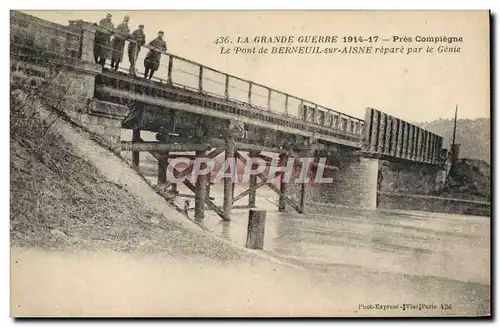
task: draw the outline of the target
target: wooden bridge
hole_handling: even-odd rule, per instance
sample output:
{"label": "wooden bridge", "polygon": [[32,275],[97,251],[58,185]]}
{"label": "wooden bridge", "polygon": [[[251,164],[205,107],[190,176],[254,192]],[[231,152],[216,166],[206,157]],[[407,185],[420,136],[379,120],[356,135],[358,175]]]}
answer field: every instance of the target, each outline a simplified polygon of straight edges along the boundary
{"label": "wooden bridge", "polygon": [[[74,91],[69,98],[57,103],[66,109],[71,106],[69,115],[92,128],[96,125],[87,122],[87,116],[101,117],[103,121],[119,120],[119,125],[112,124],[110,128],[133,130],[132,142],[126,142],[113,138],[113,146],[122,151],[133,151],[133,165],[138,166],[140,151],[150,152],[158,161],[158,185],[176,188],[166,181],[167,160],[177,156],[174,152],[182,151],[195,152],[194,157],[215,157],[224,152],[227,158],[235,157],[244,162],[250,157],[260,156],[264,151],[280,154],[281,161],[293,156],[329,157],[326,168],[337,172],[337,181],[348,185],[353,180],[369,180],[358,185],[352,193],[359,197],[353,202],[363,206],[374,207],[373,195],[375,191],[379,159],[434,166],[441,165],[442,138],[421,128],[372,108],[367,108],[364,120],[270,87],[217,70],[170,53],[161,52],[161,65],[151,80],[142,77],[144,57],[151,48],[145,45],[141,50],[135,68],[131,68],[126,54],[130,38],[83,21],[71,21],[68,26],[59,25],[17,12],[11,11],[11,70],[11,85],[17,78],[25,80],[33,77],[27,71],[35,71],[48,81],[47,71],[72,72],[54,79],[56,86],[46,98],[49,103],[54,103],[54,99],[65,86]],[[207,195],[211,186],[203,175],[195,183],[183,182],[195,195],[195,219],[202,219],[205,205],[228,221],[235,197],[231,180],[224,179],[224,203],[222,208],[215,205]],[[97,65],[94,59],[95,37],[96,31],[125,40],[124,60],[118,70]],[[261,182],[254,177],[244,195],[249,195],[249,206],[255,206],[255,191],[266,184],[280,195],[279,208],[285,210],[286,205],[304,213],[306,186],[301,184],[298,198],[294,199],[287,194],[287,182],[278,186],[264,182],[266,176],[258,176]],[[140,131],[157,132],[157,142],[143,142]],[[193,170],[191,166],[181,174],[188,174]],[[74,86],[74,82],[82,84],[80,88]],[[353,164],[357,165],[359,169],[351,169]]]}

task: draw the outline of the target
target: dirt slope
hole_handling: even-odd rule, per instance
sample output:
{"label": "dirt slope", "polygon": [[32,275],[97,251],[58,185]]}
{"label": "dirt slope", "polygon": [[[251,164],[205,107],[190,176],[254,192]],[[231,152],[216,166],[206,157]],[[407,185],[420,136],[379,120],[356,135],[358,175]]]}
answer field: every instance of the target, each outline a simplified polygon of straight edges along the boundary
{"label": "dirt slope", "polygon": [[[140,177],[116,157],[106,157],[96,144],[91,145],[82,131],[72,128],[57,115],[42,109],[36,103],[20,106],[27,97],[17,89],[12,103],[10,120],[11,132],[10,148],[11,192],[10,198],[11,228],[11,245],[47,248],[61,248],[106,249],[130,252],[167,252],[174,255],[199,255],[220,259],[230,259],[238,257],[238,251],[219,241],[195,231],[196,227],[189,228],[181,222],[187,219],[165,204],[164,199],[151,197],[147,203],[142,196],[153,192],[144,192],[145,185],[140,185]],[[97,168],[87,160],[83,151],[101,158],[108,170],[115,170],[121,175],[113,180],[112,176],[105,176],[106,171]],[[137,193],[130,192],[131,181],[136,183]],[[67,143],[60,133],[64,133],[73,142]]]}

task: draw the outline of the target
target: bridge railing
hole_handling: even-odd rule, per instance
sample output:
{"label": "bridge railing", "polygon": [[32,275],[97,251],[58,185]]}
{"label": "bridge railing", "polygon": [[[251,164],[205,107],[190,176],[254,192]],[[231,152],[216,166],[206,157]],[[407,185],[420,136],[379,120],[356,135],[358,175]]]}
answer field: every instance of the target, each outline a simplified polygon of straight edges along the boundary
{"label": "bridge railing", "polygon": [[[167,52],[160,51],[161,55],[159,67],[152,79],[158,82],[240,103],[253,108],[299,120],[351,136],[362,138],[364,122],[360,118],[353,117],[281,91],[240,77],[235,76]],[[128,52],[129,44],[138,44],[127,35],[121,35],[101,27],[80,21],[71,21],[69,26],[65,26],[46,21],[30,15],[11,10],[11,52],[14,48],[28,55],[34,55],[41,53],[47,53],[55,56],[76,59],[93,60],[94,56],[85,50],[88,45],[88,33],[93,34],[89,41],[95,45],[95,30],[110,35],[110,41],[114,38],[120,38],[124,40],[123,53],[119,55],[120,61],[118,70],[128,74],[135,70],[137,75],[144,76],[144,65],[147,53],[153,49],[147,44],[140,47],[134,69],[131,69]],[[117,51],[109,44],[103,46],[107,50],[106,59],[106,68],[110,69],[111,57]]]}
{"label": "bridge railing", "polygon": [[[362,137],[364,133],[364,124],[363,120],[317,104],[261,84],[232,75],[170,53],[153,49],[147,44],[140,47],[139,54],[135,63],[135,75],[144,76],[147,53],[151,50],[161,53],[159,68],[153,75],[152,80],[159,82],[248,105],[261,110],[279,114],[294,118],[348,134],[352,134]],[[106,32],[113,38],[120,38],[126,41],[123,50],[123,59],[119,64],[118,70],[127,73],[134,73],[128,58],[128,49],[129,43],[138,44],[127,35],[120,35],[111,30],[95,26],[102,32]],[[105,67],[110,68],[111,53],[118,51],[108,45],[109,56]]]}

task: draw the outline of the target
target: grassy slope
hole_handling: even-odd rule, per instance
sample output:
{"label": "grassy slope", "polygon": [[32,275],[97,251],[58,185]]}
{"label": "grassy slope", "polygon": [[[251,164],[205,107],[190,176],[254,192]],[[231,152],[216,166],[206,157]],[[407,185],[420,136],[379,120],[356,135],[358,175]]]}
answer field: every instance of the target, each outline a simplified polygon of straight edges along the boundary
{"label": "grassy slope", "polygon": [[60,249],[71,247],[90,249],[108,249],[131,252],[139,251],[156,252],[166,251],[175,255],[199,255],[219,259],[232,259],[239,255],[237,251],[207,236],[197,235],[147,209],[144,203],[137,200],[125,189],[113,183],[108,182],[92,165],[83,158],[76,156],[70,145],[54,132],[50,122],[41,121],[30,106],[26,106],[20,110],[11,108],[11,137],[10,141],[11,157],[10,165],[11,175],[10,187],[11,241],[12,246],[29,246]]}

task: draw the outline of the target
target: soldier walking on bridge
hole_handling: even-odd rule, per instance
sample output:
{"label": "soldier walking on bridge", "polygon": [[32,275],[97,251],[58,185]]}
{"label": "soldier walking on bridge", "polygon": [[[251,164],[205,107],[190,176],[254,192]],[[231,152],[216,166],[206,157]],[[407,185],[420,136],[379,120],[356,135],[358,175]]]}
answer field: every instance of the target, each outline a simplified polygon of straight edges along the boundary
{"label": "soldier walking on bridge", "polygon": [[151,79],[155,71],[159,68],[161,57],[161,52],[165,52],[167,49],[166,43],[163,39],[164,32],[159,30],[157,38],[156,38],[148,44],[151,48],[144,61],[145,70],[144,77]]}
{"label": "soldier walking on bridge", "polygon": [[128,24],[129,20],[129,16],[125,16],[123,23],[119,25],[115,31],[115,35],[112,41],[112,50],[113,52],[111,58],[111,68],[117,71],[120,63],[123,59],[123,55],[125,40],[129,38],[130,28],[129,30]]}
{"label": "soldier walking on bridge", "polygon": [[114,28],[114,26],[111,20],[112,16],[111,14],[107,14],[106,18],[102,19],[98,25],[104,29],[100,30],[97,30],[95,37],[94,55],[96,63],[99,63],[103,68],[106,60],[110,58],[110,42],[111,34]]}
{"label": "soldier walking on bridge", "polygon": [[131,41],[128,45],[128,55],[130,63],[130,74],[136,76],[136,70],[135,66],[137,58],[142,46],[146,43],[146,38],[144,32],[144,25],[139,25],[139,28],[134,31],[131,36]]}

